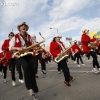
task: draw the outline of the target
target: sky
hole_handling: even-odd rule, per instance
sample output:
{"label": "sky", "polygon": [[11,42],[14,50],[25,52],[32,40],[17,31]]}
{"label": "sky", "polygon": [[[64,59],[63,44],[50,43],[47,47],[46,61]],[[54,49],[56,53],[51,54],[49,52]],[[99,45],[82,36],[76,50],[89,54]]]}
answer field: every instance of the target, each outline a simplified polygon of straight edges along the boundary
{"label": "sky", "polygon": [[[13,28],[13,31],[15,34],[19,32],[18,31],[17,26],[23,22],[25,22],[29,25],[29,29],[28,32],[31,36],[35,35],[37,36],[37,40],[38,42],[43,40],[39,34],[40,31],[42,35],[46,40],[45,45],[49,45],[57,31],[58,29],[58,33],[62,36],[62,40],[65,44],[66,46],[66,42],[65,37],[72,37],[73,40],[81,40],[82,30],[87,29],[91,30],[89,31],[91,32],[100,30],[100,0],[0,0],[0,49],[2,44],[5,39],[8,39],[8,35],[12,30]],[[50,29],[51,28],[53,29]]]}

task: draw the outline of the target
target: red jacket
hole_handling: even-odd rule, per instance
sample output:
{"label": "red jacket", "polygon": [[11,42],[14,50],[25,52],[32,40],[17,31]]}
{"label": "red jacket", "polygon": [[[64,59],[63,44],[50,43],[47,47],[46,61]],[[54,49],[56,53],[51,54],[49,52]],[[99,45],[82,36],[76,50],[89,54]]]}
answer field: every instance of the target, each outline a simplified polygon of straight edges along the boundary
{"label": "red jacket", "polygon": [[[74,53],[82,53],[82,51],[77,44],[75,44],[72,46],[72,50]],[[77,52],[76,51],[77,49]]]}
{"label": "red jacket", "polygon": [[[54,57],[55,57],[62,52],[61,51],[61,50],[57,42],[51,42],[50,45],[50,52],[53,56]],[[66,47],[64,45],[63,42],[60,42],[64,48]]]}
{"label": "red jacket", "polygon": [[97,49],[96,50],[97,54],[99,52],[98,48],[99,44],[99,40],[98,42],[97,38],[92,38],[91,40],[92,42],[96,42]]}
{"label": "red jacket", "polygon": [[6,39],[5,41],[4,39],[4,42],[2,46],[2,50],[4,50],[6,54],[6,59],[9,60],[12,58],[12,53],[13,52],[9,51],[9,45],[10,39]]}
{"label": "red jacket", "polygon": [[97,41],[97,38],[92,38],[91,41],[93,42]]}
{"label": "red jacket", "polygon": [[4,42],[2,46],[2,50],[9,51],[9,43],[10,39],[6,39],[5,41],[4,39]]}
{"label": "red jacket", "polygon": [[[2,64],[7,67],[8,66],[8,62],[6,58],[1,62],[0,63],[1,64]],[[0,54],[0,59],[4,57],[5,55],[4,56],[2,51]]]}
{"label": "red jacket", "polygon": [[89,41],[91,41],[90,37],[86,34],[82,34],[81,41],[83,49],[83,53],[84,52],[90,53],[90,48],[88,46]]}
{"label": "red jacket", "polygon": [[[4,52],[0,52],[0,60],[3,56],[4,58],[3,53]],[[3,62],[0,62],[0,64],[3,64]]]}

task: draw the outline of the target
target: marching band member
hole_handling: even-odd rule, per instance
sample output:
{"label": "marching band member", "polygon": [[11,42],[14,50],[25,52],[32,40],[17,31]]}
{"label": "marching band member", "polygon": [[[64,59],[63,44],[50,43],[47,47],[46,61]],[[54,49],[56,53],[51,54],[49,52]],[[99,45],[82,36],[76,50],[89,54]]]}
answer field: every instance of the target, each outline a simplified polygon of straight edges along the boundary
{"label": "marching band member", "polygon": [[73,53],[75,58],[77,58],[77,66],[80,67],[79,60],[79,58],[81,62],[84,67],[86,65],[84,64],[82,59],[81,56],[82,51],[77,44],[77,41],[75,39],[73,46],[72,45],[71,49]]}
{"label": "marching band member", "polygon": [[[64,47],[63,42],[60,41],[61,37],[59,34],[55,34],[55,35],[52,42],[50,44],[50,52],[53,56],[54,58],[58,56],[56,55],[58,55],[65,49],[65,45]],[[71,86],[70,83],[71,80],[72,82],[75,78],[71,76],[70,75],[69,69],[66,62],[66,59],[61,60],[58,64],[58,65],[62,70],[64,74],[65,79],[64,84],[69,87]]]}
{"label": "marching band member", "polygon": [[[8,36],[10,38],[5,40],[4,41],[4,42],[2,46],[2,50],[5,50],[6,52],[6,59],[8,60],[9,68],[11,72],[12,84],[13,86],[17,85],[15,83],[16,80],[15,75],[15,60],[16,59],[12,58],[12,52],[9,51],[9,44],[10,40],[14,37],[14,33],[12,32],[10,32]],[[23,77],[22,73],[19,73],[19,82],[21,83],[25,82],[21,79],[23,79]],[[21,68],[20,69],[21,71]]]}
{"label": "marching band member", "polygon": [[[2,45],[2,51],[5,51],[3,52],[5,57],[4,64],[5,62],[4,66],[7,66],[8,66],[8,60],[11,58],[12,54],[9,50],[9,42],[13,35],[13,32],[10,32],[9,36],[8,34],[9,39],[4,40],[3,44]],[[11,72],[11,68],[9,64],[9,72],[10,70]],[[7,67],[6,68],[7,71]]]}
{"label": "marching band member", "polygon": [[[96,73],[100,72],[98,70],[100,67],[98,62],[96,53],[95,49],[92,48],[91,50],[88,45],[91,41],[92,42],[89,36],[89,30],[83,30],[83,35],[82,33],[81,41],[83,49],[83,52],[87,54],[87,55],[91,55],[93,59],[93,70],[91,70],[95,73]],[[98,69],[95,68],[96,65]]]}
{"label": "marching band member", "polygon": [[[45,53],[43,49],[41,50],[43,51],[39,51],[34,54],[36,55],[33,55],[33,60],[35,64],[34,63],[35,68],[35,72],[36,78],[38,78],[38,74],[37,76],[38,70],[38,60],[40,60],[41,66],[41,72],[44,74],[46,74],[46,70],[45,57],[44,59],[42,55],[44,54],[42,53]],[[33,36],[32,38],[33,44],[39,43],[36,41],[36,36]]]}
{"label": "marching band member", "polygon": [[93,39],[92,37],[91,42],[92,42],[96,43],[96,47],[97,46],[95,50],[97,55],[98,55],[99,51],[99,42],[97,38],[96,39],[96,35],[93,35]]}
{"label": "marching band member", "polygon": [[[3,75],[2,71],[3,67],[3,61],[0,61],[0,75],[2,76]],[[1,60],[3,56],[3,52],[0,52],[0,58]]]}
{"label": "marching band member", "polygon": [[[22,65],[23,71],[24,73],[25,85],[28,91],[30,96],[34,96],[32,97],[36,100],[38,100],[37,96],[38,90],[39,92],[35,77],[34,66],[33,59],[32,55],[26,55],[22,57],[21,57],[17,59],[16,58],[16,63]],[[31,37],[27,32],[29,28],[29,27],[24,21],[22,24],[18,25],[18,28],[17,26],[19,33],[15,34],[15,35],[10,41],[9,46],[9,50],[12,51],[16,51],[23,52],[24,48],[26,48],[31,45],[32,45]]]}
{"label": "marching band member", "polygon": [[6,53],[3,49],[3,52],[0,53],[0,67],[2,68],[3,72],[4,83],[5,82],[6,82],[7,73],[7,69],[8,63],[6,57]]}
{"label": "marching band member", "polygon": [[46,53],[46,58],[45,59],[48,64],[48,61],[51,62],[51,55],[47,50]]}

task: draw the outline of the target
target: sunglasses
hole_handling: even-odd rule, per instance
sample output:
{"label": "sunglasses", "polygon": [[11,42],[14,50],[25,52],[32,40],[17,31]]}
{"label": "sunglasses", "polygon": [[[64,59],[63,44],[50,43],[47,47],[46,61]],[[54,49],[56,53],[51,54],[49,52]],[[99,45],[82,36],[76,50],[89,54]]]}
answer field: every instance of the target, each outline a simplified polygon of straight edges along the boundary
{"label": "sunglasses", "polygon": [[11,36],[15,36],[13,35],[8,35]]}

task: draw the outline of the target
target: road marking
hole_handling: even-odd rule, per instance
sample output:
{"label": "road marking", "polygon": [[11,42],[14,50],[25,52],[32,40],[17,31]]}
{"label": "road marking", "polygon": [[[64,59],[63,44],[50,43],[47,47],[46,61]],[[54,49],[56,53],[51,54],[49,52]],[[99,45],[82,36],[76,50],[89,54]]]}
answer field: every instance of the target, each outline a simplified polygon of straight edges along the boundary
{"label": "road marking", "polygon": [[[74,70],[70,70],[70,72],[75,72],[86,73],[91,73],[93,71],[80,71]],[[45,70],[48,71],[57,72],[57,70]],[[41,70],[40,68],[39,70]]]}

